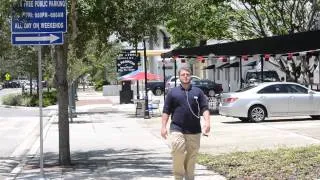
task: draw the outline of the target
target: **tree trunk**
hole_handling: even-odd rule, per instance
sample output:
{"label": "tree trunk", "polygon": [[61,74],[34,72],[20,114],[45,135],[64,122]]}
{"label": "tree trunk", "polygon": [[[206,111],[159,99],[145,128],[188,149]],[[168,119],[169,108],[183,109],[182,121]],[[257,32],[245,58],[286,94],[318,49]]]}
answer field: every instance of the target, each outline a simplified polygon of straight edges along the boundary
{"label": "tree trunk", "polygon": [[33,88],[32,79],[32,73],[30,70],[29,80],[30,84],[29,82],[30,87],[29,90],[30,96],[32,96],[32,86]]}
{"label": "tree trunk", "polygon": [[66,47],[67,47],[66,43],[62,46],[56,46],[56,67],[55,65],[56,71],[55,78],[57,90],[58,102],[59,119],[58,123],[59,133],[59,159],[60,165],[70,165],[71,163],[70,152],[70,141],[69,132],[68,109],[68,93],[67,70],[67,57],[66,53],[67,51]]}
{"label": "tree trunk", "polygon": [[72,41],[73,41],[77,38],[78,34],[77,20],[78,18],[77,11],[76,6],[77,8],[77,0],[71,0],[71,16],[72,32]]}

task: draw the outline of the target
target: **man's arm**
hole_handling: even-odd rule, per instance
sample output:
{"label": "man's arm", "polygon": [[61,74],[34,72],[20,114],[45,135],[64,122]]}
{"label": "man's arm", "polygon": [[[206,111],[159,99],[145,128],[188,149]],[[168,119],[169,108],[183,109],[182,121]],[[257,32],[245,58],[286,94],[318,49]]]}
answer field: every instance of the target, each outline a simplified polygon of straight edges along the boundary
{"label": "man's arm", "polygon": [[208,135],[210,131],[210,114],[209,110],[205,110],[203,113],[204,121],[204,126],[202,131],[204,135]]}
{"label": "man's arm", "polygon": [[167,138],[168,134],[167,129],[167,125],[169,117],[170,116],[166,113],[163,113],[162,116],[162,123],[161,132],[161,136],[165,139]]}
{"label": "man's arm", "polygon": [[172,91],[169,91],[165,100],[163,110],[162,119],[161,136],[165,139],[167,139],[168,134],[167,129],[167,125],[169,117],[172,112]]}

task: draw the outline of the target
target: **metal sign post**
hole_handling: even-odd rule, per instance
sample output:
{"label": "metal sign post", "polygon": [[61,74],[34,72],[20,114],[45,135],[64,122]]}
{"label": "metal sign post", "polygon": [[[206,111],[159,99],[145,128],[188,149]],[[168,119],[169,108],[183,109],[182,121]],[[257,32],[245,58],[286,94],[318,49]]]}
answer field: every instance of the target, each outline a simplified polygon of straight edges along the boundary
{"label": "metal sign post", "polygon": [[43,100],[42,93],[43,95],[42,80],[42,47],[40,46],[38,46],[38,72],[39,70],[38,76],[39,82],[38,80],[39,96],[39,106],[40,124],[40,172],[43,178],[44,175],[43,170],[43,135],[43,117],[42,104]]}

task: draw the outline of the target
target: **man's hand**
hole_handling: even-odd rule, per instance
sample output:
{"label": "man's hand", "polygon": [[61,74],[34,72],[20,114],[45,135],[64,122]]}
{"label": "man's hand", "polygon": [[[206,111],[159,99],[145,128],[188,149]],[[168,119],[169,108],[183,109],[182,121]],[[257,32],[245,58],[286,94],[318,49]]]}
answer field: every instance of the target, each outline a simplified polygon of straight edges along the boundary
{"label": "man's hand", "polygon": [[210,123],[205,123],[205,124],[202,131],[204,135],[208,136],[208,135],[210,132]]}
{"label": "man's hand", "polygon": [[162,127],[161,130],[161,136],[165,139],[167,139],[168,133],[166,127]]}
{"label": "man's hand", "polygon": [[167,124],[169,117],[169,115],[165,113],[163,113],[162,118],[161,134],[161,136],[165,139],[167,139],[168,134],[167,130],[166,126],[167,128]]}
{"label": "man's hand", "polygon": [[208,136],[208,135],[210,132],[210,113],[207,109],[206,112],[205,110],[203,114],[204,118],[204,125],[202,131],[203,134],[207,136]]}

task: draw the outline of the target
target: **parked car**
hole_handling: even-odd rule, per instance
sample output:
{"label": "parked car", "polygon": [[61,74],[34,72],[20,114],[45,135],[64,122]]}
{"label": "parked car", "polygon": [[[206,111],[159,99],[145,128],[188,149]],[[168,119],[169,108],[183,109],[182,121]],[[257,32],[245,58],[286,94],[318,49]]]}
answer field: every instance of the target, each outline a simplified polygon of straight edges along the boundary
{"label": "parked car", "polygon": [[[175,76],[171,76],[166,82],[165,92],[167,93],[171,88],[175,87],[175,81],[176,79],[176,84],[179,85],[181,83],[179,78],[177,77],[179,76],[173,77]],[[201,80],[201,78],[197,76],[192,75],[191,77],[191,81],[197,80]]]}
{"label": "parked car", "polygon": [[19,88],[20,86],[20,84],[16,81],[5,81],[3,85],[3,88]]}
{"label": "parked car", "polygon": [[[261,77],[261,71],[253,70],[248,70],[245,75],[245,84],[248,86],[254,85],[255,84],[260,83],[262,82]],[[263,73],[263,82],[273,82],[280,81],[279,76],[277,72],[273,70],[264,70]]]}
{"label": "parked car", "polygon": [[216,95],[217,94],[219,94],[223,91],[222,84],[219,84],[214,82],[210,80],[194,80],[193,82],[192,80],[192,85],[199,88],[208,96],[212,97]]}
{"label": "parked car", "polygon": [[[24,90],[30,90],[31,89],[31,85],[30,82],[28,82],[23,85]],[[37,85],[36,82],[33,82],[32,85],[32,89],[36,89],[35,90],[37,89]]]}
{"label": "parked car", "polygon": [[147,84],[147,88],[151,90],[152,91],[154,95],[159,96],[163,93],[165,88],[164,87],[164,82],[162,81],[151,81],[149,82],[148,80]]}
{"label": "parked car", "polygon": [[[159,96],[165,92],[165,88],[164,81],[148,81],[147,84],[147,88],[151,90],[152,91],[154,95]],[[171,77],[166,77],[165,80],[166,80]]]}
{"label": "parked car", "polygon": [[249,86],[236,92],[230,93],[223,93],[221,97],[221,102],[219,106],[219,114],[224,115],[222,116],[237,117],[243,121],[261,122],[267,117],[294,116],[304,116],[308,115],[315,119],[320,118],[320,93],[308,89],[300,84],[285,82],[266,82],[253,86]]}

